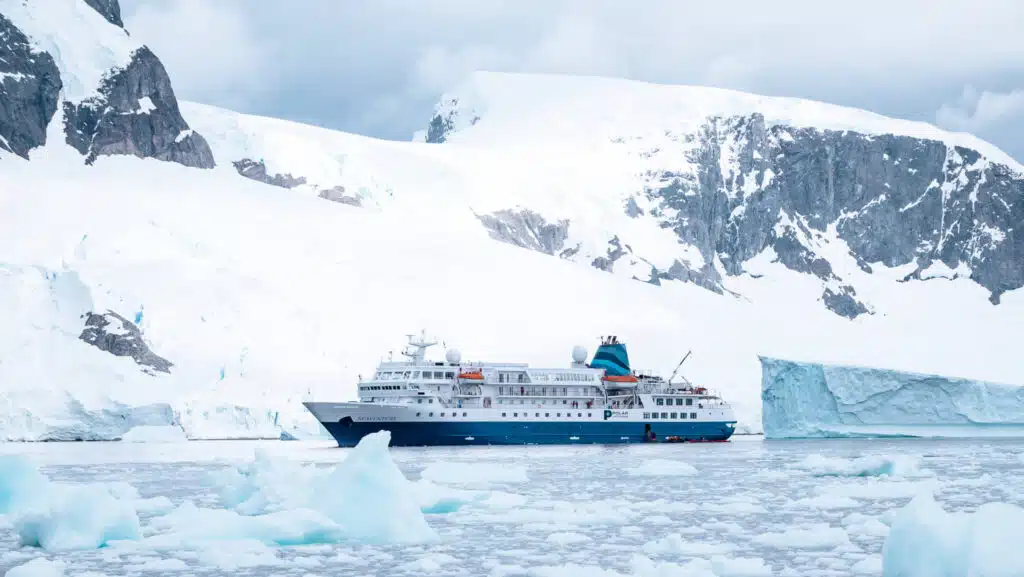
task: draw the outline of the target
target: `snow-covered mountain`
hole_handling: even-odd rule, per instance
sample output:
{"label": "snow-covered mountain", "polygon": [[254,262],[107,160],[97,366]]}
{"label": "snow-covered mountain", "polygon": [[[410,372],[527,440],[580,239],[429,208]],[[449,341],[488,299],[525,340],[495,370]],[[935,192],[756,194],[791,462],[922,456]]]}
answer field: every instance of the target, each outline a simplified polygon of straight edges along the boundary
{"label": "snow-covered mountain", "polygon": [[[584,200],[601,195],[622,214],[645,224],[603,222],[603,229],[574,234],[576,226],[591,227],[581,204],[535,213],[530,205],[505,207],[479,216],[496,238],[657,283],[664,279],[689,280],[717,292],[729,292],[728,276],[744,275],[747,262],[766,253],[784,266],[819,278],[824,306],[850,319],[878,309],[831,253],[849,254],[869,274],[875,262],[891,267],[914,265],[905,280],[950,273],[968,277],[987,289],[994,304],[1003,293],[1024,286],[1024,236],[1014,231],[1024,220],[1024,167],[995,147],[970,135],[944,132],[928,124],[891,119],[860,110],[790,98],[772,98],[707,87],[663,86],[613,79],[479,73],[442,99],[427,130],[416,135],[419,140],[471,147],[533,148],[565,165],[565,173],[597,173],[607,182],[562,182],[561,194]],[[633,230],[640,227],[664,230],[667,246],[653,246]]]}
{"label": "snow-covered mountain", "polygon": [[860,364],[1024,384],[1016,349],[1024,330],[1024,291],[1020,291],[1021,168],[996,149],[972,137],[817,103],[605,79],[479,74],[444,99],[421,142],[391,142],[177,101],[159,59],[125,33],[115,0],[0,0],[0,319],[0,439],[116,438],[135,425],[180,424],[192,438],[272,436],[315,432],[318,426],[299,404],[304,397],[352,399],[356,380],[408,334],[425,327],[470,358],[562,366],[575,344],[591,345],[599,334],[616,334],[628,343],[635,366],[669,372],[687,348],[695,352],[684,373],[734,400],[744,430],[760,430],[760,355],[824,362]]}

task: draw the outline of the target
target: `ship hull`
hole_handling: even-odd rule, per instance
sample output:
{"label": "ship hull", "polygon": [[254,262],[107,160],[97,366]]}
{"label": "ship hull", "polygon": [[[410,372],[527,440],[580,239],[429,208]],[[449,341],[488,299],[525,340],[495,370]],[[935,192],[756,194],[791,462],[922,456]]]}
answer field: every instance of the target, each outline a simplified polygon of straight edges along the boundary
{"label": "ship hull", "polygon": [[[436,422],[320,422],[341,447],[354,447],[363,436],[382,430],[391,431],[391,446],[524,445],[605,444],[623,444],[651,442],[645,439],[645,422],[590,422],[586,423],[548,422],[509,423],[488,421]],[[650,423],[656,437],[655,441],[695,442],[724,441],[730,438],[734,431],[734,422],[658,422]]]}

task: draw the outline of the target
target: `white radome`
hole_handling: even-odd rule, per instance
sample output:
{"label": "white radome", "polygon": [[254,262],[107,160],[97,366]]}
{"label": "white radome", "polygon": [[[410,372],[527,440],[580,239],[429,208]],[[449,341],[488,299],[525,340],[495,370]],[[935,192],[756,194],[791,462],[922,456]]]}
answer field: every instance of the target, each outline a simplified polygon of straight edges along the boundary
{"label": "white radome", "polygon": [[459,350],[454,348],[447,350],[446,355],[446,361],[450,364],[458,364],[461,360],[461,354]]}
{"label": "white radome", "polygon": [[580,345],[578,345],[573,348],[572,353],[572,357],[573,361],[577,364],[582,364],[586,361],[588,353],[586,348]]}

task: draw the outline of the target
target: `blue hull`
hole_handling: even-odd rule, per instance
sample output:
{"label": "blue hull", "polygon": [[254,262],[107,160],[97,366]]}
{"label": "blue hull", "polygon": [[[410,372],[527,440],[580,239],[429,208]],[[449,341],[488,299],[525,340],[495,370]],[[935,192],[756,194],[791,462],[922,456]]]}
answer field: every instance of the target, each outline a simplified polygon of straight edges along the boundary
{"label": "blue hull", "polygon": [[[322,423],[341,447],[354,447],[364,435],[383,430],[391,431],[391,446],[514,445],[611,444],[645,443],[644,423],[632,422],[609,422],[577,423],[549,422],[513,423],[491,422],[465,422],[363,423],[350,421],[347,425],[336,422]],[[659,443],[670,437],[678,437],[678,442],[725,441],[734,433],[732,422],[654,422],[650,424]]]}

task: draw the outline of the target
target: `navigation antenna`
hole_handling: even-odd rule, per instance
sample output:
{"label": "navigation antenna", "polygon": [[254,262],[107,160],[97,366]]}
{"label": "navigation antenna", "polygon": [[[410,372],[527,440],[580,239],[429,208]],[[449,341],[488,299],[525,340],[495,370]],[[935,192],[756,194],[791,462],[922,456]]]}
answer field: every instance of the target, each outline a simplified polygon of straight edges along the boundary
{"label": "navigation antenna", "polygon": [[[691,354],[693,350],[689,350],[679,363],[671,375],[668,380],[668,384],[672,385],[671,384],[673,380],[677,375],[678,372],[682,365],[688,358]],[[682,379],[688,387],[691,383],[684,377]]]}
{"label": "navigation antenna", "polygon": [[427,348],[437,344],[437,341],[427,341],[425,334],[425,329],[418,338],[413,334],[407,334],[408,344],[402,352],[402,355],[410,358],[412,363],[417,364],[422,364],[425,359],[425,352]]}

